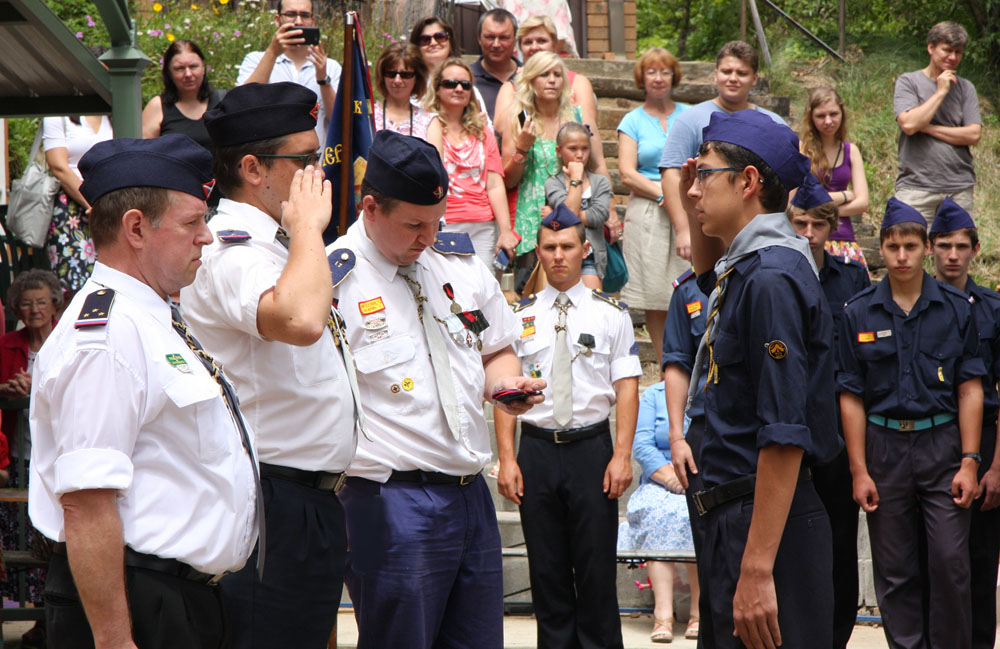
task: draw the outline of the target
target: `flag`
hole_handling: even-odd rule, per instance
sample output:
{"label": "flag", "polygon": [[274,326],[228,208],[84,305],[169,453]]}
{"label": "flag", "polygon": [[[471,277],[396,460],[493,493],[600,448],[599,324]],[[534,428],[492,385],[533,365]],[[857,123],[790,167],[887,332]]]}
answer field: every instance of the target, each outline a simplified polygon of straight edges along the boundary
{"label": "flag", "polygon": [[[353,16],[353,25],[348,24],[345,31],[345,55],[351,49],[351,75],[345,68],[340,78],[322,157],[324,176],[332,182],[334,215],[324,235],[325,244],[330,244],[338,235],[338,227],[342,222],[348,226],[355,221],[360,203],[360,185],[366,169],[368,152],[374,138],[373,97],[371,82],[360,23],[355,12],[348,12],[348,23]],[[349,143],[346,152],[344,145],[343,118],[345,109],[351,111]],[[347,164],[349,171],[347,187],[341,187],[342,164]],[[342,193],[348,193],[346,215],[339,214]]]}

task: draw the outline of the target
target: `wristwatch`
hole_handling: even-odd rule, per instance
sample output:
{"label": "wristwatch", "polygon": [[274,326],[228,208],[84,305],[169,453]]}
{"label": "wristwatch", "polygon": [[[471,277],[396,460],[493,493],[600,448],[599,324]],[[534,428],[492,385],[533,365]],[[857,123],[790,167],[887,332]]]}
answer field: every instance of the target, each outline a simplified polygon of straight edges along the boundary
{"label": "wristwatch", "polygon": [[321,86],[325,86],[331,82],[331,78],[328,74],[325,79],[321,80],[317,80],[317,84]]}
{"label": "wristwatch", "polygon": [[570,187],[576,187],[581,185],[582,184],[582,180],[572,180],[572,178],[569,182]]}
{"label": "wristwatch", "polygon": [[974,460],[978,464],[982,465],[982,456],[978,453],[973,453],[963,453],[961,458],[970,458]]}

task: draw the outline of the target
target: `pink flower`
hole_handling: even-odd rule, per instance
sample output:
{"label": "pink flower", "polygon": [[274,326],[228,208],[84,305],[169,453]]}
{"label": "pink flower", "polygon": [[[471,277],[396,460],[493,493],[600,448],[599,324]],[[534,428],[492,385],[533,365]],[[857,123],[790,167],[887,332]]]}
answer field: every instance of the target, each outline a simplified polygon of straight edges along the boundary
{"label": "pink flower", "polygon": [[165,24],[164,27],[165,30],[167,30],[171,29],[171,26],[169,24]]}
{"label": "pink flower", "polygon": [[84,246],[84,254],[87,260],[91,262],[95,260],[96,258],[95,250],[92,241],[88,240]]}
{"label": "pink flower", "polygon": [[213,38],[217,39],[220,38],[220,34],[217,32],[213,32]]}
{"label": "pink flower", "polygon": [[71,216],[68,220],[69,227],[75,229],[79,227],[80,222],[79,217],[75,216]]}
{"label": "pink flower", "polygon": [[87,26],[90,27],[95,27],[96,25],[95,21],[94,21],[90,15],[86,15],[87,22]]}
{"label": "pink flower", "polygon": [[234,30],[233,35],[235,37],[239,37],[242,35],[240,30],[239,29],[235,29],[237,30]]}
{"label": "pink flower", "polygon": [[82,32],[77,32],[74,36],[78,39],[82,39],[84,35],[83,34]]}

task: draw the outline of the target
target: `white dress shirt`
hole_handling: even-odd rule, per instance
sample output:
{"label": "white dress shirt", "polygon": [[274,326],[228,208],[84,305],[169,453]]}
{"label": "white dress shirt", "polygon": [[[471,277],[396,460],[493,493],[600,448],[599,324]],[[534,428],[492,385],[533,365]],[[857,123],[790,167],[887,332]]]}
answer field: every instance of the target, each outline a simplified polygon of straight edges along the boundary
{"label": "white dress shirt", "polygon": [[[117,489],[125,544],[139,552],[182,561],[203,572],[216,574],[241,568],[255,545],[257,536],[252,458],[243,448],[239,430],[222,397],[220,387],[172,326],[169,305],[144,283],[98,262],[90,279],[67,308],[66,312],[38,354],[32,384],[30,419],[33,442],[29,488],[29,514],[35,527],[50,540],[65,541],[63,512],[59,499],[64,493],[90,489]],[[105,287],[116,292],[106,325],[75,328],[75,321],[88,295]]]}
{"label": "white dress shirt", "polygon": [[[627,309],[621,309],[598,298],[581,281],[565,292],[572,302],[567,313],[567,332],[566,341],[570,348],[573,402],[573,416],[566,428],[584,427],[605,420],[616,400],[613,382],[623,378],[642,376],[642,371],[635,344],[633,326]],[[535,302],[515,313],[521,324],[519,337],[514,349],[521,360],[523,375],[546,379],[548,385],[544,391],[544,401],[521,416],[522,420],[543,428],[555,429],[562,428],[554,419],[551,372],[558,314],[555,304],[559,291],[550,285],[537,294]],[[580,336],[588,333],[594,339],[592,348],[581,344]]]}
{"label": "white dress shirt", "polygon": [[274,239],[279,225],[270,216],[248,204],[222,199],[209,227],[215,233],[229,229],[246,231],[252,238],[247,242],[223,243],[218,238],[202,250],[202,265],[193,283],[181,290],[181,307],[191,329],[203,346],[225,367],[238,392],[243,413],[256,431],[257,451],[261,462],[306,470],[345,471],[355,450],[355,411],[344,362],[329,331],[309,346],[297,346],[265,339],[257,329],[257,310],[261,295],[274,287],[288,260],[288,250]]}
{"label": "white dress shirt", "polygon": [[446,282],[454,289],[455,301],[463,311],[481,310],[489,325],[477,336],[466,330],[445,333],[451,372],[460,411],[460,443],[452,436],[439,401],[432,363],[414,297],[406,281],[397,275],[397,265],[384,257],[367,236],[363,217],[327,250],[348,248],[356,254],[356,267],[334,290],[347,325],[347,332],[356,363],[363,407],[372,441],[362,438],[348,473],[384,483],[392,470],[418,469],[466,476],[480,471],[491,458],[490,436],[483,411],[485,376],[482,357],[505,349],[517,336],[516,321],[492,273],[475,255],[442,254],[429,248],[416,260],[416,278],[426,299],[424,317],[449,318],[452,304],[443,287]]}

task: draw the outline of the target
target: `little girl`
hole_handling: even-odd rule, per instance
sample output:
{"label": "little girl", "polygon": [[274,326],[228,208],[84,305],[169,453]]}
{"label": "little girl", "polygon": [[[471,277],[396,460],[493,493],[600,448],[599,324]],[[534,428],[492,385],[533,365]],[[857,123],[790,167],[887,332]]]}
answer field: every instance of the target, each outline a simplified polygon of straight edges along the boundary
{"label": "little girl", "polygon": [[582,261],[582,279],[586,287],[600,289],[607,263],[607,253],[604,234],[604,224],[608,220],[612,189],[610,182],[605,176],[594,173],[590,151],[590,132],[586,126],[577,122],[568,122],[559,129],[556,139],[556,152],[562,163],[562,173],[551,177],[545,182],[546,205],[541,212],[542,219],[562,202],[577,215],[586,226],[586,236],[591,245],[591,253]]}

